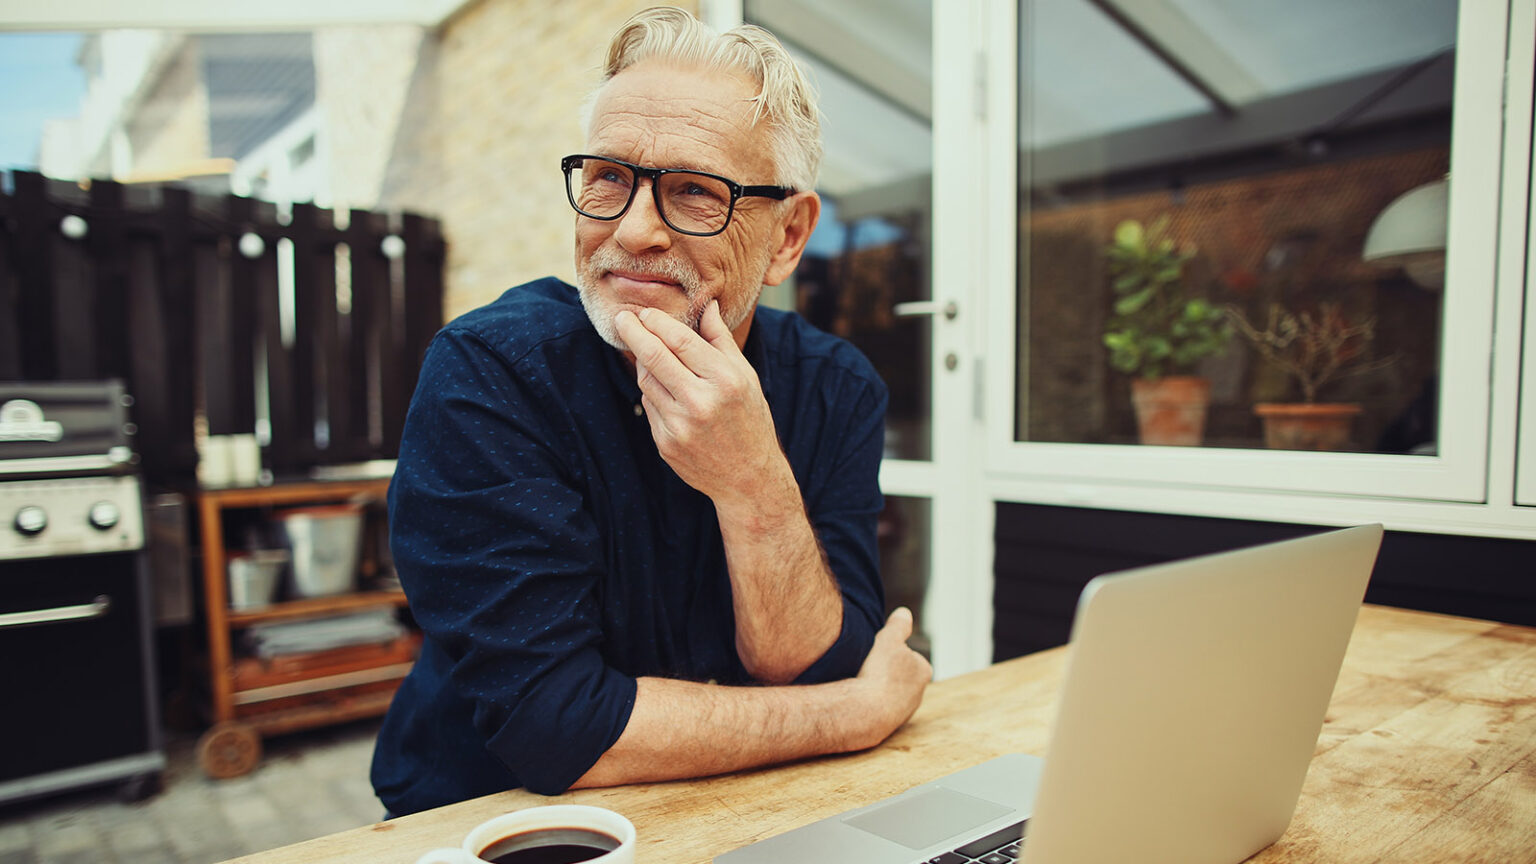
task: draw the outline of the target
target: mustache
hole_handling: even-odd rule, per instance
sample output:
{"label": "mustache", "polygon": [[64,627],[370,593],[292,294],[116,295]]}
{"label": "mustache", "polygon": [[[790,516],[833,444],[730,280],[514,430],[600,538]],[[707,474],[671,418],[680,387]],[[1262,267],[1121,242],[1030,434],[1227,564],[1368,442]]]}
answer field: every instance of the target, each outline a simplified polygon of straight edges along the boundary
{"label": "mustache", "polygon": [[593,251],[588,264],[596,273],[616,270],[655,277],[680,284],[691,298],[699,292],[702,280],[696,270],[686,261],[665,255],[643,256],[634,255],[617,248],[605,246]]}

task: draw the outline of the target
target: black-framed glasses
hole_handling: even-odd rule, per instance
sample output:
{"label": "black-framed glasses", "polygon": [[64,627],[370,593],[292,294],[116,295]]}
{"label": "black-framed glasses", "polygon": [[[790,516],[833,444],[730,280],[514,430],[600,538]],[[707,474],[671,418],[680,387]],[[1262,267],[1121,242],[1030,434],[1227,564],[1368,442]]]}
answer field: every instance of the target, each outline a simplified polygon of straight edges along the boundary
{"label": "black-framed glasses", "polygon": [[723,232],[730,222],[737,200],[746,197],[761,197],[782,200],[796,193],[792,187],[765,185],[744,186],[722,176],[694,170],[647,168],[610,158],[580,154],[563,157],[561,161],[569,202],[579,214],[596,220],[611,221],[621,218],[632,204],[640,180],[650,178],[656,208],[665,224],[674,231],[691,236],[712,236]]}

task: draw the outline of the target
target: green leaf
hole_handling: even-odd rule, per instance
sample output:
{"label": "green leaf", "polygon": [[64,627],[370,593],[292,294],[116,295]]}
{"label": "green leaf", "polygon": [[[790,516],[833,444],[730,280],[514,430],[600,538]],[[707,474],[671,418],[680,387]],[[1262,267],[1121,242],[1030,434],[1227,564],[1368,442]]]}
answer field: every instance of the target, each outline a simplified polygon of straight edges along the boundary
{"label": "green leaf", "polygon": [[1148,287],[1136,293],[1122,298],[1115,303],[1114,308],[1115,312],[1121,315],[1131,315],[1145,307],[1152,299],[1155,293],[1152,287]]}
{"label": "green leaf", "polygon": [[1142,276],[1138,273],[1134,272],[1129,272],[1120,276],[1113,281],[1112,287],[1116,294],[1123,294],[1139,285],[1143,282]]}
{"label": "green leaf", "polygon": [[1168,235],[1169,218],[1163,214],[1147,225],[1135,220],[1124,220],[1115,227],[1113,242],[1105,248],[1106,279],[1111,289],[1111,308],[1103,339],[1113,367],[1125,372],[1152,377],[1193,366],[1203,357],[1219,352],[1233,333],[1222,310],[1203,297],[1190,297],[1191,286],[1186,283],[1185,267],[1198,253],[1192,244],[1177,245]]}
{"label": "green leaf", "polygon": [[1137,349],[1133,341],[1127,340],[1112,347],[1110,358],[1110,364],[1119,371],[1129,373],[1134,372],[1141,364],[1141,353]]}
{"label": "green leaf", "polygon": [[1141,224],[1134,220],[1127,220],[1121,222],[1116,228],[1114,234],[1114,241],[1117,245],[1125,247],[1139,248],[1143,246],[1144,233]]}

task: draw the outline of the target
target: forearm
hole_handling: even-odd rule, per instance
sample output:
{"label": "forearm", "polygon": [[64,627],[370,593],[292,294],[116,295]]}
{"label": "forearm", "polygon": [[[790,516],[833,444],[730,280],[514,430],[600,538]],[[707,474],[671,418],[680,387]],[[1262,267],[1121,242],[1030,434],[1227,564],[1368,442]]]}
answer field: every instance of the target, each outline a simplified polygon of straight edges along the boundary
{"label": "forearm", "polygon": [[657,678],[641,678],[638,683],[634,708],[621,738],[573,785],[573,789],[714,775],[813,756],[862,749],[879,744],[907,715],[892,724],[889,713],[877,705],[867,684],[853,679],[814,685],[779,687],[727,687]]}
{"label": "forearm", "polygon": [[835,645],[843,631],[844,600],[809,521],[798,480],[784,453],[757,374],[711,302],[695,332],[669,316],[650,309],[618,313],[614,322],[634,356],[643,409],[660,455],[685,483],[712,499],[721,529],[732,588],[738,657],[751,676],[766,684],[784,684],[795,680]]}
{"label": "forearm", "polygon": [[788,684],[825,653],[838,637],[842,625],[843,599],[806,514],[793,474],[785,462],[781,471],[769,472],[757,493],[731,502],[716,503],[732,588],[732,598],[736,627],[736,648],[743,665],[754,678],[768,684]]}

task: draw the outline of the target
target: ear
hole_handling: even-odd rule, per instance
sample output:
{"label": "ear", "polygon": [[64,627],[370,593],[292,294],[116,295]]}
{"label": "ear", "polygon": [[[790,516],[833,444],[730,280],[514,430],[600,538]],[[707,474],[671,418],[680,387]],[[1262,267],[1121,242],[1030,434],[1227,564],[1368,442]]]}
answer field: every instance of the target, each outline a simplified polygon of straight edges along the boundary
{"label": "ear", "polygon": [[776,286],[791,275],[798,264],[806,244],[818,221],[820,212],[820,198],[813,190],[796,194],[791,200],[790,207],[775,229],[773,252],[763,279],[765,285]]}

